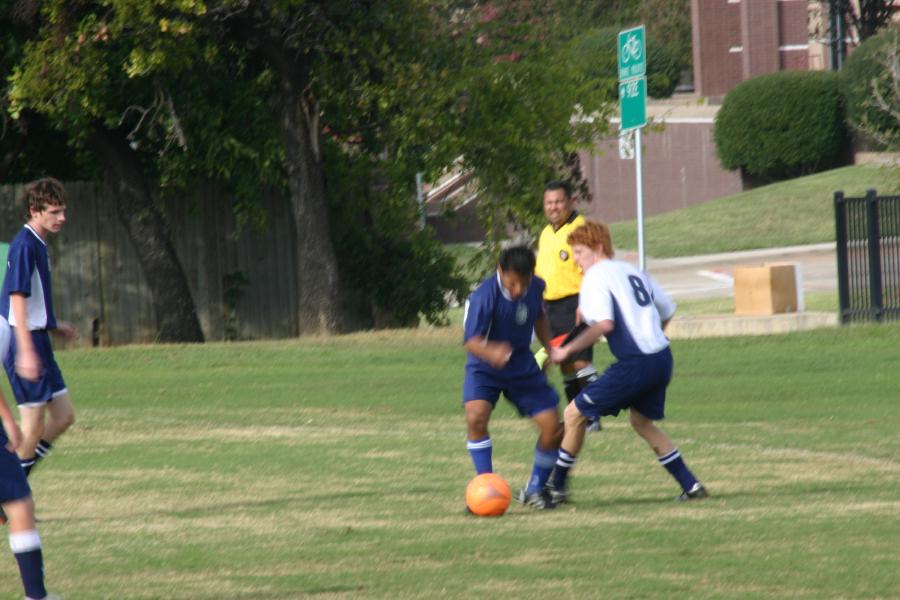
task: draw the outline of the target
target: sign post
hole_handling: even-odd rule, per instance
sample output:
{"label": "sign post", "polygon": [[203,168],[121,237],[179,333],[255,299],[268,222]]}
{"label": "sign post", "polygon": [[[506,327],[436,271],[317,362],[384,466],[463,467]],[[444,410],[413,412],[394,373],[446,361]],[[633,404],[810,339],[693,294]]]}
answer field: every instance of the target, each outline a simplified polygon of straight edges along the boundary
{"label": "sign post", "polygon": [[620,132],[634,130],[634,143],[637,207],[637,233],[640,270],[645,270],[643,210],[641,128],[646,125],[646,41],[645,26],[640,26],[619,32],[618,37],[618,66],[620,113]]}

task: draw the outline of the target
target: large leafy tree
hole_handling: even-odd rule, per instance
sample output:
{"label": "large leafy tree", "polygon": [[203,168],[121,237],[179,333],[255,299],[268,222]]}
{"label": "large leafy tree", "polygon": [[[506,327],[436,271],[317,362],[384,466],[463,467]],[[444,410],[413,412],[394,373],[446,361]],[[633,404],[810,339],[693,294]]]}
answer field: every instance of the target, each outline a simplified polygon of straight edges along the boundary
{"label": "large leafy tree", "polygon": [[[14,80],[13,100],[18,108],[30,107],[50,116],[78,142],[102,155],[129,197],[152,199],[152,190],[183,187],[202,177],[228,183],[235,191],[245,214],[252,214],[254,192],[263,184],[287,189],[297,235],[300,333],[335,331],[352,323],[361,303],[378,313],[393,312],[385,323],[409,321],[409,306],[433,316],[443,299],[432,294],[408,301],[429,280],[432,290],[459,289],[459,281],[439,274],[451,270],[427,235],[413,230],[416,214],[411,202],[414,173],[422,171],[432,178],[453,163],[475,172],[483,193],[482,214],[488,225],[514,221],[534,228],[540,219],[538,192],[546,179],[563,175],[579,181],[576,149],[590,145],[605,129],[610,100],[566,54],[581,24],[575,9],[590,2],[386,0],[378,2],[359,0],[166,1],[110,0],[73,4],[60,1],[44,3],[44,24]],[[144,239],[165,239],[164,227],[137,233]]]}
{"label": "large leafy tree", "polygon": [[141,141],[133,137],[135,130],[128,121],[132,111],[139,114],[138,128],[148,113],[163,111],[175,119],[170,89],[165,82],[131,77],[161,54],[132,52],[125,40],[132,30],[121,21],[105,16],[140,7],[117,3],[72,3],[59,1],[42,3],[39,11],[33,11],[35,34],[24,44],[24,55],[14,74],[9,95],[12,115],[18,118],[28,110],[46,117],[78,147],[92,151],[117,191],[117,214],[129,234],[150,289],[157,318],[159,340],[170,342],[202,342],[203,336],[184,273],[168,234],[167,223],[157,204],[152,148],[142,148]]}
{"label": "large leafy tree", "polygon": [[22,182],[50,173],[62,178],[69,178],[90,168],[68,147],[65,135],[53,129],[47,119],[41,114],[28,110],[20,112],[17,119],[12,119],[7,110],[8,105],[6,89],[8,79],[16,65],[22,59],[25,41],[34,33],[29,7],[12,3],[0,5],[0,182]]}

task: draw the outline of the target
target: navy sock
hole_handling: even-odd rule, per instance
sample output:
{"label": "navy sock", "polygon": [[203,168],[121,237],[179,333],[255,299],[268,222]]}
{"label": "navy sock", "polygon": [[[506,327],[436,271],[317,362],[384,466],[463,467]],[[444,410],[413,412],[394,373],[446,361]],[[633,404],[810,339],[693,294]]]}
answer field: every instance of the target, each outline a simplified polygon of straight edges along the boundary
{"label": "navy sock", "polygon": [[52,449],[52,444],[49,442],[41,439],[36,447],[36,457],[35,464],[49,455]]}
{"label": "navy sock", "polygon": [[27,477],[30,473],[37,461],[37,456],[33,456],[29,458],[21,458],[20,463]]}
{"label": "navy sock", "polygon": [[467,440],[467,447],[473,462],[477,474],[489,473],[492,472],[492,442],[489,436],[479,440]]}
{"label": "navy sock", "polygon": [[10,546],[18,564],[26,596],[30,598],[44,598],[47,594],[44,582],[43,562],[40,538],[36,530],[30,530],[9,535]]}
{"label": "navy sock", "polygon": [[659,456],[658,460],[677,481],[685,492],[690,491],[698,481],[685,464],[677,448],[663,456]]}
{"label": "navy sock", "polygon": [[560,448],[553,473],[553,484],[554,488],[561,491],[566,489],[567,479],[569,472],[576,462],[576,457]]}
{"label": "navy sock", "polygon": [[533,471],[527,487],[527,493],[533,493],[540,492],[547,482],[556,462],[558,455],[558,450],[546,450],[537,445],[534,452],[534,462]]}

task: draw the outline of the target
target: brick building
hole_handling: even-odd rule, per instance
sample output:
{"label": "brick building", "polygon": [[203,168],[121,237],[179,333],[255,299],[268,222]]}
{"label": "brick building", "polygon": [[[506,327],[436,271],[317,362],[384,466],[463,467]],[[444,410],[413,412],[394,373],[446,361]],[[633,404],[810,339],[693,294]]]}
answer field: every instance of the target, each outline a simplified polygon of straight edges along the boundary
{"label": "brick building", "polygon": [[694,86],[698,95],[716,99],[721,98],[738,83],[757,76],[784,70],[806,70],[810,68],[809,18],[808,14],[810,3],[806,0],[691,0],[692,19]]}

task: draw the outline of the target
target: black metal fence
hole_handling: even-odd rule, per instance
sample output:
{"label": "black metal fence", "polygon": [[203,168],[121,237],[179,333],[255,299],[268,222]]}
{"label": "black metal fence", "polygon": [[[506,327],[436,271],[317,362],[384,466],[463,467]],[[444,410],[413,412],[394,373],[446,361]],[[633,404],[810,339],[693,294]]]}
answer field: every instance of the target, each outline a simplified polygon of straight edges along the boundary
{"label": "black metal fence", "polygon": [[870,189],[863,198],[846,198],[840,190],[834,196],[837,250],[839,314],[842,323],[871,320],[878,321],[900,318],[900,196],[877,196],[875,189]]}

